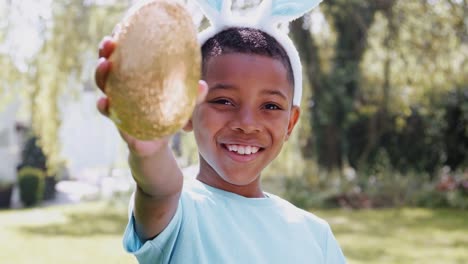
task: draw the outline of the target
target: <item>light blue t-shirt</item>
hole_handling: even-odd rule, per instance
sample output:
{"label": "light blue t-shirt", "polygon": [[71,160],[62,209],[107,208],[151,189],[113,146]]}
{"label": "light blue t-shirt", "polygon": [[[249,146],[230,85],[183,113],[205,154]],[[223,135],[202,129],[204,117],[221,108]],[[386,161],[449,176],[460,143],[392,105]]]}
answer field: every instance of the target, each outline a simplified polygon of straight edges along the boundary
{"label": "light blue t-shirt", "polygon": [[[130,215],[130,220],[126,229],[123,240],[125,249],[130,253],[134,254],[141,264],[158,263],[197,263],[206,264],[252,263],[256,264],[269,263],[330,263],[337,264],[346,263],[344,256],[327,223],[323,220],[310,213],[298,208],[277,196],[266,193],[267,198],[248,198],[208,186],[196,180],[184,180],[184,185],[178,208],[173,218],[167,227],[155,238],[142,244],[135,231],[133,214]],[[130,211],[134,202],[130,201]]]}

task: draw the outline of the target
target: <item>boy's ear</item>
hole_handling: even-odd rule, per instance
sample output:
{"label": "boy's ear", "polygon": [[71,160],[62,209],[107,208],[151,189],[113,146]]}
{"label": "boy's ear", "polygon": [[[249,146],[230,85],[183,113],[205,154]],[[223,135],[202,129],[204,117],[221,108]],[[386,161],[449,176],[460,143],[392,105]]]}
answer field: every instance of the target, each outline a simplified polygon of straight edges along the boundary
{"label": "boy's ear", "polygon": [[288,126],[287,133],[285,139],[286,140],[288,140],[293,130],[299,119],[300,115],[300,108],[297,106],[293,106],[291,110]]}
{"label": "boy's ear", "polygon": [[[201,80],[198,83],[198,93],[196,101],[197,105],[203,102],[208,92],[208,86],[206,82],[207,81]],[[190,118],[186,124],[183,128],[183,129],[185,132],[189,132],[193,131],[193,127],[192,118],[191,116]]]}
{"label": "boy's ear", "polygon": [[193,131],[192,116],[187,123],[186,123],[182,129],[186,132],[191,132]]}

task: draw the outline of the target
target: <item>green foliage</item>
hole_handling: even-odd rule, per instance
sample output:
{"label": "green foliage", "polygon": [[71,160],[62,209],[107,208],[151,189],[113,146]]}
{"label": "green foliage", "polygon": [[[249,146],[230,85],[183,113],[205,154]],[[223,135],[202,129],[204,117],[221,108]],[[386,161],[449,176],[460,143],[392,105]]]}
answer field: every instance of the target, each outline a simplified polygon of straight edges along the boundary
{"label": "green foliage", "polygon": [[468,209],[468,171],[456,171],[452,172],[448,167],[444,167],[440,172],[438,178],[431,182],[424,183],[422,189],[414,199],[413,203],[417,206],[421,206],[433,208],[455,208]]}
{"label": "green foliage", "polygon": [[[34,133],[38,138],[38,142],[47,157],[47,167],[49,175],[55,175],[61,162],[58,130],[62,121],[59,115],[59,101],[65,101],[75,97],[84,88],[88,89],[92,87],[93,79],[92,75],[97,57],[97,46],[102,37],[111,34],[112,27],[117,23],[128,3],[119,2],[106,4],[98,3],[94,1],[71,0],[69,1],[56,1],[42,2],[50,12],[50,16],[39,15],[44,10],[26,10],[27,6],[22,4],[7,2],[0,4],[0,14],[5,18],[0,24],[0,65],[2,69],[0,73],[0,110],[10,97],[2,94],[13,94],[22,96],[28,103],[29,115],[24,117],[31,120]],[[18,68],[19,61],[12,45],[5,42],[10,41],[7,36],[15,30],[19,30],[15,25],[19,16],[28,17],[27,21],[37,21],[29,26],[36,29],[41,39],[33,44],[39,52],[25,59],[26,68]],[[9,16],[8,13],[15,13],[17,17]],[[10,11],[15,8],[15,12]]]}
{"label": "green foliage", "polygon": [[434,111],[426,112],[422,107],[412,107],[410,115],[405,115],[390,113],[385,113],[381,111],[365,111],[366,107],[361,107],[362,112],[355,113],[347,131],[346,139],[348,146],[346,154],[350,163],[354,168],[371,167],[377,162],[376,155],[381,149],[385,150],[390,160],[391,167],[398,172],[405,173],[412,171],[434,174],[441,167],[447,165],[453,169],[462,168],[468,164],[468,109],[467,105],[468,97],[468,90],[461,89],[445,94],[441,94],[434,104]]}
{"label": "green foliage", "polygon": [[[431,3],[424,1],[397,1],[390,12],[377,14],[369,33],[369,47],[360,66],[364,76],[361,91],[366,100],[387,105],[390,111],[401,113],[409,113],[410,107],[415,104],[428,107],[437,94],[452,90],[461,83],[466,82],[467,65],[466,60],[466,44],[459,33],[459,25],[463,23],[463,4],[452,4],[448,1],[439,1]],[[386,88],[385,81],[389,82]]]}
{"label": "green foliage", "polygon": [[337,198],[343,193],[352,192],[353,186],[348,179],[354,179],[354,174],[344,173],[337,170],[329,170],[322,168],[313,160],[307,160],[307,168],[302,176],[277,178],[284,187],[282,195],[289,201],[302,208],[330,208],[341,207]]}
{"label": "green foliage", "polygon": [[410,170],[405,173],[396,170],[392,167],[390,157],[384,149],[380,149],[375,155],[375,160],[372,165],[361,169],[357,171],[350,167],[346,167],[341,171],[336,170],[330,171],[314,165],[301,177],[282,178],[284,185],[283,195],[289,200],[301,208],[334,208],[338,207],[351,208],[377,208],[410,206],[434,208],[445,207],[463,209],[468,209],[468,171],[451,171],[449,167],[438,170],[435,177],[431,174]]}
{"label": "green foliage", "polygon": [[19,165],[19,169],[23,167],[30,167],[39,169],[43,171],[46,171],[47,167],[47,159],[42,149],[38,144],[37,139],[37,137],[33,136],[26,141],[26,142],[21,154],[21,164]]}
{"label": "green foliage", "polygon": [[[423,173],[427,172],[432,173],[444,165],[450,165],[454,169],[466,163],[467,122],[464,113],[464,107],[461,102],[466,101],[467,87],[467,56],[460,55],[467,53],[466,36],[466,26],[463,30],[463,14],[466,10],[461,3],[450,1],[439,1],[432,3],[424,1],[396,1],[392,9],[386,12],[377,13],[369,34],[369,46],[361,63],[361,70],[363,74],[357,111],[351,114],[350,125],[347,134],[347,156],[351,164],[356,167],[362,165],[371,166],[376,153],[380,148],[384,148],[390,157],[392,168],[403,173],[413,170]],[[375,108],[376,112],[370,113],[362,110],[371,107]]]}
{"label": "green foliage", "polygon": [[317,187],[311,188],[306,179],[301,177],[302,178],[285,178],[283,184],[285,189],[283,197],[295,205],[301,208],[336,208],[340,207],[339,203],[334,199],[340,194],[339,188],[321,188]]}
{"label": "green foliage", "polygon": [[65,91],[72,92],[90,85],[93,68],[89,66],[90,54],[96,54],[97,45],[102,37],[110,34],[111,28],[117,20],[114,14],[123,12],[124,4],[115,4],[106,8],[100,8],[95,4],[85,4],[80,0],[72,0],[65,2],[51,2],[52,16],[51,21],[44,21],[43,27],[44,41],[39,52],[30,65],[29,73],[31,82],[30,86],[31,116],[34,132],[37,136],[47,158],[47,163],[48,174],[53,175],[57,173],[61,162],[58,132],[61,122],[58,104]]}
{"label": "green foliage", "polygon": [[445,163],[447,165],[452,169],[468,167],[468,87],[450,92],[446,98],[439,103],[445,111],[443,118],[444,122],[443,133],[443,141],[445,149],[445,154],[446,158]]}
{"label": "green foliage", "polygon": [[[373,167],[378,160],[378,152],[383,149],[387,153],[391,167],[398,171],[405,173],[411,170],[415,170],[419,172],[433,172],[442,165],[442,159],[443,147],[441,144],[441,131],[436,131],[440,133],[431,134],[428,128],[432,124],[432,119],[423,116],[415,109],[410,116],[406,117],[394,116],[387,115],[383,117],[381,111],[370,116],[362,115],[357,118],[350,126],[346,135],[349,148],[347,154],[351,165],[356,168],[369,167]],[[376,130],[375,126],[383,126],[384,124],[386,128],[381,128],[380,135],[375,135]],[[375,138],[371,145],[368,138]],[[374,122],[380,122],[376,125]]]}
{"label": "green foliage", "polygon": [[412,198],[421,192],[420,188],[421,184],[430,181],[430,175],[421,172],[417,173],[410,170],[403,174],[402,172],[395,170],[392,166],[390,158],[388,154],[385,150],[381,149],[376,153],[375,161],[372,166],[360,169],[358,176],[354,182],[362,193],[367,197],[370,207],[375,207],[379,208],[384,207],[398,207],[415,205]]}
{"label": "green foliage", "polygon": [[[464,159],[455,145],[464,145],[465,136],[461,137],[463,125],[451,126],[452,132],[457,131],[457,137],[453,137],[449,146],[442,141],[449,141],[446,135],[446,109],[440,101],[449,100],[446,95],[455,91],[466,94],[468,64],[467,33],[465,19],[467,10],[461,1],[403,1],[399,0],[379,1],[358,0],[354,1],[329,0],[320,5],[327,21],[323,30],[308,37],[301,22],[292,25],[292,35],[301,53],[313,97],[309,124],[314,133],[309,135],[305,154],[318,160],[319,164],[330,169],[340,169],[349,161],[354,167],[366,164],[381,146],[386,149],[395,168],[404,172],[413,169],[421,171],[433,171],[445,163],[445,157],[454,153],[457,158],[451,160]],[[417,159],[422,154],[422,160]]]}
{"label": "green foliage", "polygon": [[262,178],[281,177],[297,177],[303,174],[307,168],[306,166],[307,164],[300,150],[301,146],[301,131],[303,131],[303,124],[306,122],[302,122],[302,117],[301,119],[294,129],[288,140],[283,144],[283,148],[281,152],[278,156],[262,173]]}
{"label": "green foliage", "polygon": [[[468,38],[466,1],[443,0],[439,1],[369,0],[325,0],[313,14],[323,14],[322,30],[311,32],[315,19],[296,20],[291,26],[291,34],[298,47],[304,67],[304,97],[300,124],[278,158],[265,171],[263,176],[269,181],[279,177],[288,177],[287,189],[300,189],[293,199],[305,201],[316,200],[310,204],[323,203],[334,207],[344,203],[358,204],[382,194],[382,200],[398,203],[411,200],[412,195],[396,198],[389,192],[404,193],[419,180],[435,203],[459,200],[460,194],[434,192],[434,187],[440,168],[447,165],[453,170],[462,170],[468,166]],[[130,1],[93,1],[69,0],[65,1],[49,1],[50,16],[41,17],[32,27],[37,28],[42,39],[37,44],[38,53],[27,59],[25,69],[19,68],[13,45],[7,45],[8,37],[14,27],[9,15],[13,9],[28,16],[38,15],[25,10],[13,1],[0,2],[0,15],[5,18],[0,23],[0,109],[19,94],[28,102],[28,111],[37,144],[46,158],[42,161],[26,161],[24,165],[48,169],[47,175],[55,175],[61,162],[58,130],[61,124],[58,102],[76,98],[83,89],[94,89],[93,74],[97,57],[97,45],[103,36],[109,35]],[[181,134],[180,159],[184,166],[195,164],[199,157],[192,134]],[[249,7],[257,5],[259,0],[234,1],[234,8],[242,8],[240,2]],[[349,180],[346,175],[347,165],[355,170],[356,180]]]}
{"label": "green foliage", "polygon": [[20,192],[20,196],[21,200],[25,206],[32,206],[42,201],[44,193],[44,186],[45,176],[43,171],[39,169],[31,167],[23,167],[18,173],[18,183]]}
{"label": "green foliage", "polygon": [[[44,172],[46,178],[45,179],[44,194],[43,196],[44,200],[50,200],[54,198],[56,193],[55,187],[57,179],[57,175],[53,175],[47,174],[51,171],[46,168],[49,164],[41,146],[38,143],[37,137],[31,136],[26,142],[23,148],[21,155],[21,163],[17,166],[17,170],[21,170],[22,168],[27,167],[38,169]],[[63,168],[63,164],[58,164],[59,168]]]}

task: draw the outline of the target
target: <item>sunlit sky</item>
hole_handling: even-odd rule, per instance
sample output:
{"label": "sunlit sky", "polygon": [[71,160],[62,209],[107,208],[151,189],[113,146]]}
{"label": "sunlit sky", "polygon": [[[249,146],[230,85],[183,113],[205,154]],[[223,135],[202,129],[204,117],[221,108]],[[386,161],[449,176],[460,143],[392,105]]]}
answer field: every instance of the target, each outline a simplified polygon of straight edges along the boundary
{"label": "sunlit sky", "polygon": [[[1,9],[5,7],[7,0],[1,0],[0,9],[3,17],[4,14],[6,19],[2,19],[1,23],[6,23],[7,29],[7,33],[3,42],[0,46],[0,52],[11,55],[17,67],[24,72],[27,68],[27,61],[37,53],[41,46],[42,40],[42,28],[46,25],[50,26],[52,13],[51,6],[53,0],[12,0],[10,9],[8,13]],[[115,0],[83,0],[84,5],[92,3],[107,5],[115,2]]]}
{"label": "sunlit sky", "polygon": [[18,68],[23,71],[26,70],[27,63],[26,60],[34,55],[40,47],[41,41],[40,30],[41,32],[41,20],[45,21],[50,20],[51,14],[50,3],[51,5],[52,0],[23,0],[19,1],[12,1],[10,12],[6,15],[8,23],[7,35],[5,36],[5,40],[0,47],[0,51],[3,53],[9,53],[13,58]]}
{"label": "sunlit sky", "polygon": [[[6,35],[4,41],[0,45],[0,53],[9,53],[19,70],[23,72],[27,71],[28,60],[36,54],[42,45],[42,28],[46,25],[50,26],[51,21],[51,5],[53,0],[11,0],[11,8],[8,13],[3,10],[8,0],[0,0],[0,15],[6,17],[0,23],[0,28],[6,27]],[[314,22],[312,30],[315,32],[320,31],[325,21],[321,13],[315,12],[312,17]],[[84,5],[92,3],[107,5],[115,2],[117,0],[83,0]],[[242,0],[237,4],[242,5],[245,0]]]}
{"label": "sunlit sky", "polygon": [[[39,50],[41,43],[41,27],[45,22],[51,23],[51,5],[54,0],[0,0],[0,15],[6,19],[0,19],[0,29],[7,25],[7,34],[2,44],[0,44],[0,53],[9,53],[13,58],[20,70],[25,71],[27,64],[27,59],[32,57]],[[319,12],[313,12],[311,17],[313,22],[312,25],[312,31],[317,32],[324,28],[326,23],[323,15]],[[108,5],[114,3],[119,0],[83,0],[84,5],[94,3],[100,5]],[[7,4],[7,2],[11,2],[12,9],[6,14],[4,8]],[[238,0],[236,4],[241,5],[247,0]],[[441,0],[429,0],[430,3],[435,3]],[[462,3],[463,0],[453,0],[457,3]],[[135,2],[135,0],[126,0],[129,2]]]}

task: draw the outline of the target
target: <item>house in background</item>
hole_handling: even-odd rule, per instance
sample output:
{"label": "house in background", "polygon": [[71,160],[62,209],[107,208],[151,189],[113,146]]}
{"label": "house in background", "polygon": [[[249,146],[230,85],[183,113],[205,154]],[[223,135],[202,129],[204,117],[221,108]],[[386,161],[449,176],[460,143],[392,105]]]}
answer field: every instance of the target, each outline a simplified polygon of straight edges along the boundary
{"label": "house in background", "polygon": [[113,168],[125,167],[127,163],[127,154],[122,141],[113,123],[98,112],[96,105],[99,96],[95,91],[85,90],[78,100],[67,100],[68,102],[60,106],[61,112],[61,125],[59,133],[62,157],[66,160],[68,169],[71,176],[76,178],[83,177],[82,173],[89,169],[106,170]]}
{"label": "house in background", "polygon": [[[99,96],[95,91],[84,90],[78,99],[61,100],[60,110],[61,114],[61,126],[58,134],[61,148],[61,158],[65,161],[67,178],[59,178],[59,180],[66,180],[62,186],[57,184],[57,188],[65,188],[61,191],[69,192],[75,195],[77,199],[87,195],[101,195],[103,192],[109,194],[115,191],[125,191],[130,189],[133,185],[127,162],[127,150],[112,122],[100,114],[96,108],[96,102]],[[3,186],[13,186],[17,181],[17,166],[21,163],[20,154],[25,142],[30,125],[26,123],[18,122],[18,112],[21,108],[21,100],[15,100],[0,109],[0,192]],[[13,192],[13,206],[17,207],[18,199],[17,188]]]}
{"label": "house in background", "polygon": [[18,100],[13,100],[9,103],[0,110],[0,185],[5,185],[9,183],[14,183],[16,180],[16,167],[19,161],[20,147],[20,142],[18,134],[16,128],[16,118],[17,114],[20,104]]}
{"label": "house in background", "polygon": [[20,144],[16,130],[16,114],[19,108],[19,104],[18,100],[13,100],[13,101],[4,106],[0,111],[0,208],[10,207],[12,194],[13,194],[13,188],[16,181],[16,166],[19,161]]}
{"label": "house in background", "polygon": [[96,107],[96,103],[99,97],[95,89],[85,89],[81,94],[79,100],[61,100],[64,104],[60,106],[61,112],[61,125],[59,133],[59,137],[61,146],[61,156],[66,162],[67,169],[71,179],[75,181],[74,185],[64,183],[57,188],[64,188],[64,191],[74,193],[76,197],[91,195],[109,195],[117,191],[129,191],[133,186],[133,181],[127,163],[128,151],[123,142],[114,124],[108,119],[102,116],[98,111]]}

